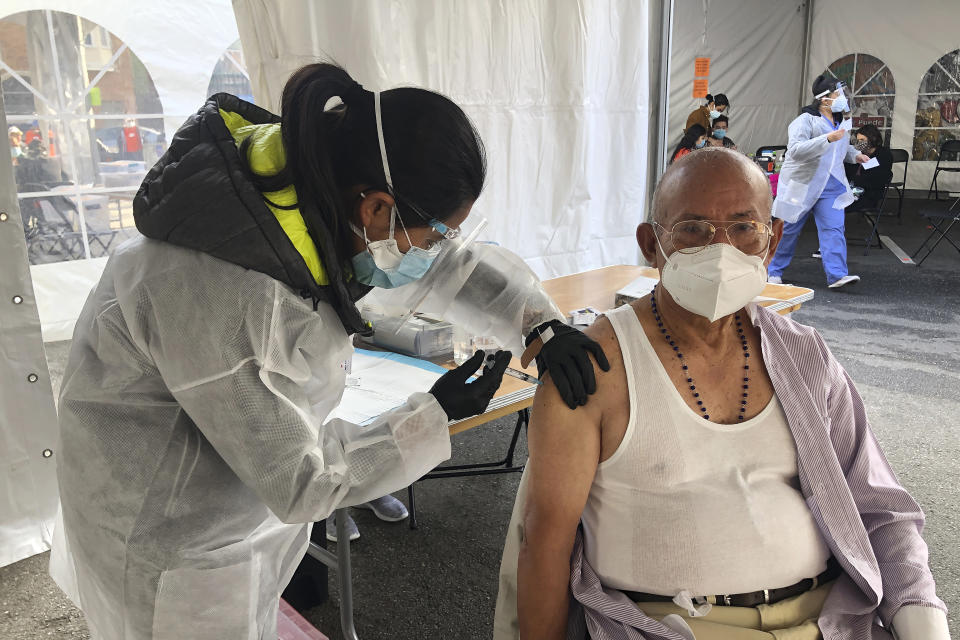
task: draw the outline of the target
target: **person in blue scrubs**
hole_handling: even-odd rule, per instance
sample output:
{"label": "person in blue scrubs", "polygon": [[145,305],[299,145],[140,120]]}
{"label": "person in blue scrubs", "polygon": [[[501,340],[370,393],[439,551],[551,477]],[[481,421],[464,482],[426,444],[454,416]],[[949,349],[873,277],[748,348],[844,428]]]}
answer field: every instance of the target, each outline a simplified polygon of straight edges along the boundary
{"label": "person in blue scrubs", "polygon": [[850,144],[849,131],[842,126],[843,113],[850,109],[842,84],[820,75],[813,85],[814,100],[789,126],[788,148],[778,185],[778,196],[774,203],[773,215],[785,219],[783,236],[768,270],[770,283],[781,283],[783,272],[791,262],[800,233],[808,218],[812,215],[817,226],[823,265],[829,288],[838,288],[857,282],[861,278],[848,272],[845,233],[845,207],[855,201],[845,175],[844,162],[865,163],[869,158]]}

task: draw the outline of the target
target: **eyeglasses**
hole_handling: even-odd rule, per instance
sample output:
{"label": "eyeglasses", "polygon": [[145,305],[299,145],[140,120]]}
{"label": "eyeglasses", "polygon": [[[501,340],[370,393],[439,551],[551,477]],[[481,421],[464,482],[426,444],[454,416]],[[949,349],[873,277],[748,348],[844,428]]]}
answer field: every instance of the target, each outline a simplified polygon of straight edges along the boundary
{"label": "eyeglasses", "polygon": [[442,235],[444,239],[453,239],[460,236],[461,232],[460,227],[452,228],[433,217],[428,215],[410,201],[403,199],[404,204],[412,210],[433,229]]}
{"label": "eyeglasses", "polygon": [[[390,189],[384,190],[394,196],[396,203],[402,201],[404,205],[412,210],[422,219],[426,222],[428,226],[438,233],[442,235],[443,239],[427,241],[427,246],[422,247],[429,251],[437,248],[443,240],[451,240],[460,236],[461,232],[460,227],[452,228],[433,217],[428,215],[422,210],[411,202],[401,197]],[[366,192],[360,192],[358,197],[362,198],[366,197]]]}
{"label": "eyeglasses", "polygon": [[437,248],[441,244],[443,240],[451,240],[460,236],[461,232],[460,227],[452,228],[433,217],[429,216],[418,207],[407,200],[403,199],[404,204],[414,211],[420,217],[435,231],[444,237],[438,240],[427,241],[427,246],[423,248],[429,251]]}
{"label": "eyeglasses", "polygon": [[689,220],[676,223],[670,231],[655,221],[654,225],[669,234],[674,248],[682,253],[690,254],[698,252],[711,244],[719,229],[723,229],[730,244],[747,255],[759,255],[768,249],[772,233],[771,227],[763,223],[755,221],[726,221],[715,224],[702,220]]}

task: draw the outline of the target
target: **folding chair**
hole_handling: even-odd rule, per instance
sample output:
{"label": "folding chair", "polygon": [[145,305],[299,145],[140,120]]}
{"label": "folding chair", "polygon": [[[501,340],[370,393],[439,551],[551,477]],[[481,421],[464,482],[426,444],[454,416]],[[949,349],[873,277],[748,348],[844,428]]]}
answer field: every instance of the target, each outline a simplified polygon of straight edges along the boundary
{"label": "folding chair", "polygon": [[[42,217],[43,225],[59,234],[61,246],[64,248],[70,259],[84,258],[82,231],[74,231],[74,223],[70,216],[80,217],[73,201],[59,193],[51,192],[50,195],[30,199],[36,200]],[[88,244],[91,250],[91,257],[106,256],[117,233],[116,229],[100,230],[93,225],[94,216],[87,214],[85,218]],[[24,187],[30,191],[48,191],[44,185],[36,184],[28,184]]]}
{"label": "folding chair", "polygon": [[904,198],[905,185],[907,180],[907,174],[909,163],[909,154],[907,150],[896,148],[890,149],[892,158],[892,164],[904,163],[903,177],[901,181],[893,181],[889,183],[888,188],[894,188],[899,199],[897,212],[898,222],[901,218],[902,214],[902,206]]}
{"label": "folding chair", "polygon": [[888,191],[893,183],[889,181],[884,187],[881,198],[877,206],[863,209],[851,208],[846,209],[848,213],[859,213],[871,228],[870,232],[864,239],[864,255],[868,255],[874,237],[876,237],[878,248],[882,246],[879,237],[879,224],[880,220],[883,215],[892,215],[892,212],[884,212],[884,207]]}
{"label": "folding chair", "polygon": [[931,191],[935,193],[935,199],[939,201],[938,174],[942,172],[960,173],[960,166],[951,166],[945,167],[941,166],[941,161],[946,160],[945,155],[950,154],[957,156],[954,160],[960,160],[960,140],[947,140],[941,146],[931,184],[928,190],[927,198],[929,199]]}
{"label": "folding chair", "polygon": [[[58,260],[83,258],[82,235],[74,230],[71,221],[58,212],[47,195],[40,197],[29,197],[21,199],[21,214],[23,221],[24,231],[28,246],[28,254],[31,264],[38,264]],[[24,183],[21,190],[29,192],[47,191],[47,186],[36,183]]]}
{"label": "folding chair", "polygon": [[762,155],[768,155],[773,152],[780,150],[786,151],[787,147],[784,145],[765,145],[758,148],[756,152],[755,157],[759,157]]}
{"label": "folding chair", "polygon": [[[960,246],[948,236],[952,228],[960,223],[960,198],[956,198],[947,210],[921,210],[920,214],[927,219],[933,230],[923,243],[911,257],[918,267],[931,254],[942,241],[947,240],[960,254]],[[926,247],[927,251],[919,261],[915,259]],[[928,249],[928,244],[936,235],[936,239]]]}

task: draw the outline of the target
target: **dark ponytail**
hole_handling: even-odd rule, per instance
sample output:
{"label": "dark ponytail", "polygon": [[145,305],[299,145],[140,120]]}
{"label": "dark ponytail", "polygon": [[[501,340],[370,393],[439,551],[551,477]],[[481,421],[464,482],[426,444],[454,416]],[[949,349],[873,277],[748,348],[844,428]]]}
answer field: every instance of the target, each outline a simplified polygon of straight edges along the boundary
{"label": "dark ponytail", "polygon": [[[315,241],[321,228],[328,230],[340,263],[348,263],[352,250],[352,233],[349,228],[350,211],[344,205],[342,193],[359,184],[388,192],[378,143],[373,94],[363,89],[345,70],[335,64],[319,63],[303,66],[289,78],[283,92],[281,110],[283,139],[293,183],[297,190],[301,211]],[[428,223],[416,210],[443,221],[480,197],[487,168],[481,139],[464,112],[448,98],[421,88],[398,88],[381,93],[381,111],[384,136],[399,215],[406,227],[421,227]],[[327,110],[327,104],[336,96],[344,103]],[[323,223],[314,226],[311,218]]]}
{"label": "dark ponytail", "polygon": [[730,103],[726,95],[721,93],[715,96],[711,94],[707,94],[705,97],[706,104],[714,103],[716,107],[724,106],[729,107]]}
{"label": "dark ponytail", "polygon": [[330,252],[322,250],[324,245],[333,251],[340,264],[345,263],[343,246],[349,246],[347,219],[332,164],[330,141],[332,132],[343,111],[326,111],[327,104],[334,98],[344,96],[356,83],[345,70],[333,64],[312,64],[300,68],[287,80],[281,97],[281,130],[290,177],[297,191],[299,207],[312,238],[326,258]]}

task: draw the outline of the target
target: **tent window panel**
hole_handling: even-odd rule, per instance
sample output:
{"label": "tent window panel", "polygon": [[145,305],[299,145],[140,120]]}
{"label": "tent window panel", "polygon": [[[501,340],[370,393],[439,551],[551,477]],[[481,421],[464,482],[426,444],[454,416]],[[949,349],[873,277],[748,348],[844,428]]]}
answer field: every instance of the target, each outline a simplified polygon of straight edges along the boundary
{"label": "tent window panel", "polygon": [[208,87],[207,95],[213,95],[222,92],[229,93],[249,102],[254,103],[252,88],[244,60],[240,43],[238,39],[229,47],[219,59],[214,68]]}
{"label": "tent window panel", "polygon": [[895,95],[895,84],[892,72],[883,61],[871,55],[859,53],[853,53],[844,56],[831,63],[824,72],[825,75],[830,75],[847,84],[852,90],[855,97],[861,95]]}
{"label": "tent window panel", "polygon": [[851,88],[853,96],[853,110],[851,115],[855,129],[868,123],[877,126],[889,147],[896,89],[893,74],[883,61],[871,55],[860,53],[850,53],[836,60],[828,66],[824,73],[846,83]]}
{"label": "tent window panel", "polygon": [[854,78],[856,66],[856,58],[857,54],[849,54],[831,63],[824,75],[832,75],[849,86],[854,88]]}
{"label": "tent window panel", "polygon": [[[6,112],[8,116],[31,114],[35,112],[36,108],[34,103],[35,97],[19,80],[8,74],[4,73],[0,76],[0,87],[2,87]],[[28,83],[30,82],[29,74],[17,73]]]}
{"label": "tent window panel", "polygon": [[[0,18],[0,56],[5,66],[0,79],[9,125],[17,127],[23,135],[8,136],[30,264],[41,264],[107,256],[126,238],[137,234],[132,217],[132,199],[146,172],[166,149],[165,125],[159,95],[144,65],[120,39],[98,24],[69,13],[49,10],[31,10]],[[162,116],[144,119],[141,115]]]}
{"label": "tent window panel", "polygon": [[861,86],[858,92],[859,95],[891,95],[895,94],[895,86],[892,73],[889,69],[884,66],[875,73],[871,75],[865,84]]}
{"label": "tent window panel", "polygon": [[864,86],[878,75],[886,66],[882,61],[872,56],[862,54],[858,54],[857,59],[854,87],[860,92],[864,92]]}
{"label": "tent window panel", "polygon": [[940,58],[929,68],[922,81],[919,93],[915,121],[915,130],[913,148],[913,160],[936,161],[939,157],[939,150],[944,141],[960,139],[960,49],[948,53]]}

